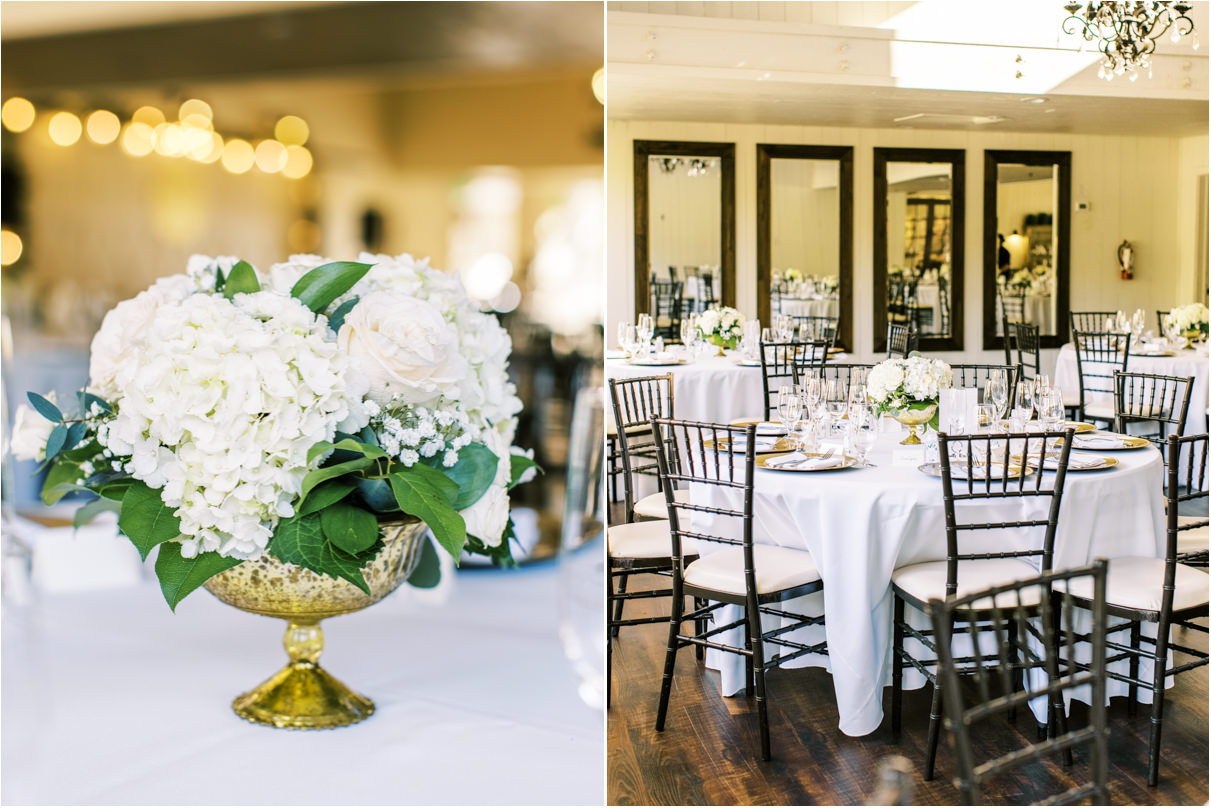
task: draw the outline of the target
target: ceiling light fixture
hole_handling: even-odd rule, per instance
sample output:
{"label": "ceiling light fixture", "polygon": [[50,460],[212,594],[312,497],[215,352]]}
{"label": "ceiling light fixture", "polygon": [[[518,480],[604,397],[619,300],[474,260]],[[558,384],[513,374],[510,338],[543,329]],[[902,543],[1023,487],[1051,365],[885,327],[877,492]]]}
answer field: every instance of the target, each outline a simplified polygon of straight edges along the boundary
{"label": "ceiling light fixture", "polygon": [[1083,38],[1081,50],[1089,43],[1095,43],[1104,56],[1098,75],[1108,81],[1127,72],[1131,81],[1138,79],[1138,71],[1147,70],[1150,79],[1152,75],[1151,56],[1156,48],[1156,40],[1172,27],[1171,41],[1178,42],[1182,36],[1193,33],[1193,48],[1197,51],[1199,44],[1193,22],[1186,14],[1192,7],[1189,3],[1171,2],[1167,0],[1138,0],[1134,2],[1104,0],[1100,2],[1089,2],[1082,13],[1082,3],[1071,2],[1063,6],[1070,15],[1061,26],[1066,34],[1080,34]]}

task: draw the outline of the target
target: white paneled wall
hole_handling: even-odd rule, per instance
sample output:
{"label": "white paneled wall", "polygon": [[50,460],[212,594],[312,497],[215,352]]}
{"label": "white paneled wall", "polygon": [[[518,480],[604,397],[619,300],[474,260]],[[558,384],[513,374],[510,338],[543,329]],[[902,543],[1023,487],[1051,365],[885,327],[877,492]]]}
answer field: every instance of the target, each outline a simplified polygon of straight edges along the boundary
{"label": "white paneled wall", "polygon": [[[1207,138],[1174,138],[883,129],[609,120],[607,124],[607,335],[616,333],[616,322],[634,317],[632,146],[635,139],[711,141],[736,143],[736,251],[738,307],[750,314],[756,311],[756,143],[850,145],[855,148],[854,224],[854,331],[857,355],[863,359],[872,357],[873,213],[873,147],[955,148],[966,150],[966,221],[964,357],[995,359],[998,353],[982,351],[982,198],[984,149],[1060,150],[1072,152],[1072,201],[1089,203],[1088,212],[1072,212],[1070,301],[1073,310],[1156,309],[1190,301],[1199,271],[1196,267],[1194,215],[1198,174],[1207,172]],[[1135,280],[1120,281],[1115,248],[1125,238],[1137,248]]]}

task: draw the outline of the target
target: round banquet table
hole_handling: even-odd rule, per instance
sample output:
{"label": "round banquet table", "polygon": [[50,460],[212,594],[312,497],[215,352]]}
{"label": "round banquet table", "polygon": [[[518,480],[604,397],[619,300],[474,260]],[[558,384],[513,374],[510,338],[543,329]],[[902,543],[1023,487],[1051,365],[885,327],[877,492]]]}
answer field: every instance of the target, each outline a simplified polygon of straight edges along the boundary
{"label": "round banquet table", "polygon": [[5,603],[3,632],[2,795],[3,804],[216,805],[601,804],[604,794],[604,714],[581,703],[571,665],[564,659],[558,635],[558,565],[549,561],[513,570],[460,570],[444,604],[404,588],[368,610],[326,620],[323,665],[350,686],[376,701],[377,712],[361,724],[325,731],[286,731],[247,723],[231,712],[231,699],[282,667],[284,622],[238,611],[199,590],[170,613],[154,581],[111,590],[38,595],[32,604]]}
{"label": "round banquet table", "polygon": [[791,316],[837,317],[838,307],[838,297],[827,297],[801,298],[784,297],[780,298],[778,313]]}
{"label": "round banquet table", "polygon": [[[1208,400],[1208,352],[1205,344],[1196,349],[1187,348],[1176,352],[1175,356],[1157,356],[1128,354],[1127,371],[1182,377],[1193,377],[1189,407],[1183,434],[1190,435],[1206,431]],[[1066,394],[1065,399],[1075,400],[1081,390],[1075,348],[1072,343],[1067,343],[1059,350],[1052,380]],[[1113,399],[1110,393],[1092,393],[1087,403],[1108,403]]]}
{"label": "round banquet table", "polygon": [[764,417],[764,399],[762,391],[762,371],[760,365],[740,365],[738,352],[729,352],[723,357],[707,355],[694,361],[675,365],[636,365],[625,359],[607,359],[605,363],[606,378],[631,378],[673,374],[674,411],[677,418],[720,423],[727,423],[735,419]]}
{"label": "round banquet table", "polygon": [[[811,552],[825,584],[823,592],[789,602],[788,611],[825,612],[829,656],[794,660],[789,666],[825,666],[831,670],[842,733],[858,737],[875,731],[883,719],[883,687],[890,683],[893,597],[890,586],[892,570],[911,563],[946,559],[945,519],[941,480],[911,466],[893,465],[893,453],[903,435],[898,430],[881,433],[868,459],[876,467],[810,472],[755,470],[753,539]],[[1099,557],[1162,555],[1164,538],[1164,509],[1161,491],[1162,467],[1160,452],[1151,447],[1102,453],[1117,458],[1119,465],[1109,470],[1068,473],[1055,545],[1054,568],[1076,567]],[[1028,532],[974,531],[964,537],[965,547],[999,552],[1038,543],[1039,537]],[[1012,503],[980,504],[996,522],[1046,517],[1046,506],[1021,499]],[[708,657],[708,665],[720,668],[723,696],[744,689],[744,665],[738,656],[716,652]],[[690,488],[694,503],[741,509],[743,491],[695,484]],[[738,521],[699,512],[692,521],[694,531],[728,535]],[[720,616],[724,623],[739,617]]]}

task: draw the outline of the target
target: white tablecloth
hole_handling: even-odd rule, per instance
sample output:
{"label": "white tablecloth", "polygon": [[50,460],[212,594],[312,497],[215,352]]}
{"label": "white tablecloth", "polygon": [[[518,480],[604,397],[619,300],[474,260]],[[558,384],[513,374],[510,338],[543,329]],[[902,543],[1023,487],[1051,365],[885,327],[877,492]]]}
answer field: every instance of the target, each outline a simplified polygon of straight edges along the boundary
{"label": "white tablecloth", "polygon": [[[1190,404],[1184,427],[1184,435],[1200,434],[1206,429],[1208,403],[1208,352],[1203,348],[1198,350],[1187,349],[1176,352],[1175,356],[1146,356],[1132,354],[1128,356],[1127,371],[1194,378],[1191,389]],[[1070,342],[1062,346],[1057,356],[1052,382],[1061,388],[1066,399],[1077,400],[1080,390],[1080,383],[1075,348]],[[1087,405],[1091,403],[1112,403],[1112,394],[1095,394],[1086,401]]]}
{"label": "white tablecloth", "polygon": [[674,408],[676,417],[682,419],[726,423],[736,419],[750,417],[756,418],[764,416],[764,398],[762,392],[762,373],[760,365],[748,366],[738,364],[739,353],[728,352],[725,357],[709,356],[687,364],[668,366],[635,365],[624,359],[607,359],[605,365],[607,378],[628,378],[672,374],[674,389]]}
{"label": "white tablecloth", "polygon": [[491,804],[600,804],[604,798],[604,733],[602,711],[589,709],[577,696],[577,682],[557,640],[557,567],[552,563],[509,571],[463,570],[444,606],[419,603],[398,593],[365,611],[324,621],[326,647],[321,663],[342,681],[375,701],[378,712],[360,724],[330,731],[285,731],[245,723],[230,710],[230,701],[283,666],[283,621],[240,612],[199,590],[170,613],[154,583],[118,590],[43,597],[31,607],[5,608],[3,631],[2,794],[4,804],[212,805]]}
{"label": "white tablecloth", "polygon": [[[903,435],[892,431],[881,435],[870,457],[876,468],[803,473],[757,469],[755,483],[754,536],[757,541],[810,550],[826,585],[823,593],[793,601],[794,608],[817,612],[823,597],[829,653],[827,663],[820,659],[797,660],[790,664],[827,664],[831,671],[843,733],[855,737],[875,732],[883,719],[882,692],[891,675],[891,574],[898,566],[946,558],[945,519],[941,481],[912,467],[892,465],[892,452]],[[1163,502],[1160,496],[1162,463],[1159,452],[1151,448],[1113,453],[1121,465],[1107,471],[1068,474],[1055,547],[1054,568],[1077,566],[1099,557],[1160,554],[1163,548]],[[738,656],[715,654],[707,662],[720,668],[724,696],[743,690],[743,664]],[[964,547],[985,547],[998,552],[1023,543],[1020,535],[996,531],[976,531]],[[741,508],[743,492],[695,485],[691,496],[731,508]],[[990,513],[1004,520],[1045,517],[1045,509],[1024,502],[994,505]],[[707,514],[694,519],[694,529],[709,533],[720,529]]]}
{"label": "white tablecloth", "polygon": [[800,317],[805,316],[828,317],[836,318],[838,314],[838,299],[834,297],[807,298],[803,299],[799,298],[780,297],[779,302],[779,310],[771,313]]}

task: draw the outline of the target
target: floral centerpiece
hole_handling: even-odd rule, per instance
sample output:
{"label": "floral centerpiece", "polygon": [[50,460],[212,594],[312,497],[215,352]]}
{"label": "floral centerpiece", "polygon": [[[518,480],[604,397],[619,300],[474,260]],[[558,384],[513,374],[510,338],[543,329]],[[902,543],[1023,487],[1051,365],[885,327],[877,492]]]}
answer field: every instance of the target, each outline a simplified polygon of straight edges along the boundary
{"label": "floral centerpiece", "polygon": [[953,375],[950,366],[940,360],[926,358],[915,352],[908,357],[888,359],[873,367],[867,377],[867,393],[877,412],[890,414],[910,428],[909,436],[901,443],[917,445],[920,441],[916,434],[916,426],[926,423],[938,428],[938,406],[941,390],[952,386]]}
{"label": "floral centerpiece", "polygon": [[1192,342],[1199,341],[1205,341],[1208,337],[1208,309],[1201,302],[1173,308],[1164,318],[1167,331],[1171,328],[1179,332]]}
{"label": "floral centerpiece", "polygon": [[[466,551],[511,564],[508,490],[526,478],[534,462],[512,443],[521,404],[506,376],[511,340],[497,322],[469,299],[459,279],[412,258],[362,254],[356,263],[300,255],[262,271],[236,258],[193,256],[185,273],[167,277],[109,311],[91,345],[89,386],[77,396],[78,411],[68,414],[55,398],[31,393],[18,412],[12,446],[17,457],[40,460],[47,473],[41,497],[49,505],[75,490],[96,494],[77,514],[77,523],[102,510],[117,511],[119,528],[145,558],[157,547],[155,571],[170,608],[204,584],[223,599],[214,584],[238,576],[265,577],[270,566],[298,568],[315,581],[348,588],[350,596],[369,598],[334,614],[368,605],[400,583],[372,591],[395,537],[380,523],[401,522],[429,528],[437,543],[457,560]],[[436,584],[440,561],[426,540],[402,572],[417,584]]]}
{"label": "floral centerpiece", "polygon": [[804,277],[802,272],[795,268],[788,268],[784,274],[786,281],[793,283],[801,282]]}
{"label": "floral centerpiece", "polygon": [[831,294],[837,292],[839,281],[837,275],[828,275],[824,276],[820,276],[816,278],[816,287],[819,292],[826,294]]}
{"label": "floral centerpiece", "polygon": [[723,348],[734,349],[739,342],[743,335],[743,315],[733,307],[709,308],[697,318],[697,326],[700,334],[709,342],[719,348],[719,355],[723,355]]}
{"label": "floral centerpiece", "polygon": [[1008,282],[1008,286],[1012,287],[1020,291],[1025,291],[1031,288],[1035,281],[1035,275],[1028,269],[1024,268],[1016,271],[1011,277]]}

